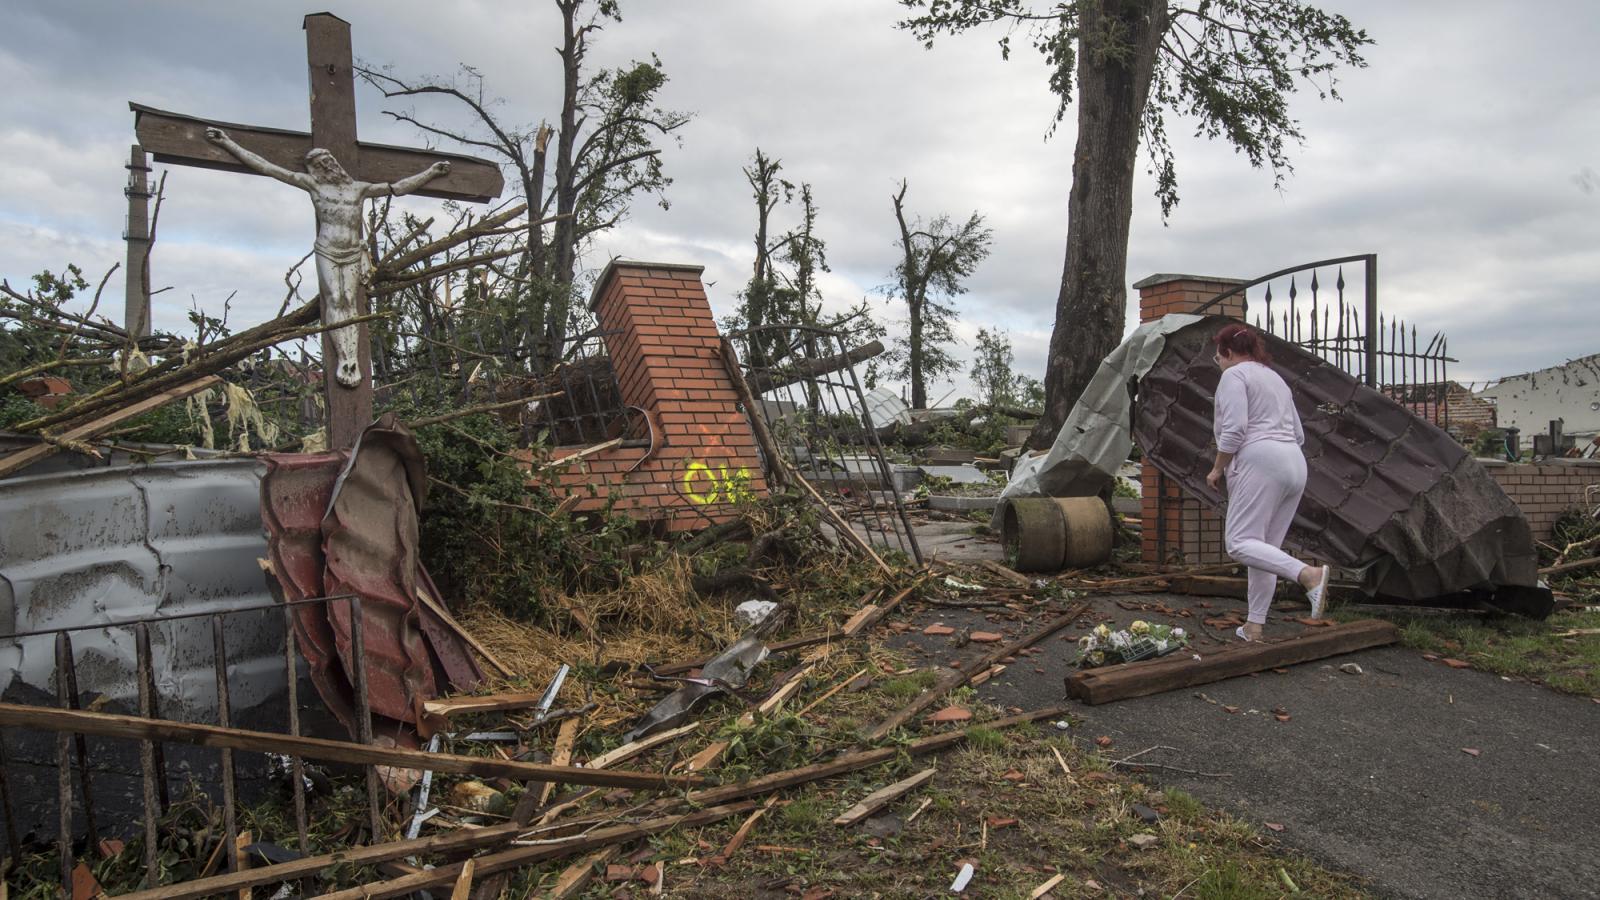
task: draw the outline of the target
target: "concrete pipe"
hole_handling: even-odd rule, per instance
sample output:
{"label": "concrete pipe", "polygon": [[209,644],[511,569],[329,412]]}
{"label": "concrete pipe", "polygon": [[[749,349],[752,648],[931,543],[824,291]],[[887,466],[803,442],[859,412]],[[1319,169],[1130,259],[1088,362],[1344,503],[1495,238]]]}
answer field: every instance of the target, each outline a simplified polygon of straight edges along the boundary
{"label": "concrete pipe", "polygon": [[1080,568],[1102,564],[1110,559],[1114,536],[1111,519],[1105,503],[1098,496],[1054,499],[1063,519],[1064,543],[1061,568]]}
{"label": "concrete pipe", "polygon": [[1020,572],[1050,572],[1099,564],[1110,558],[1112,531],[1109,515],[1103,502],[1096,497],[1081,498],[1016,498],[1003,501],[1000,511],[1001,536],[1009,566]]}

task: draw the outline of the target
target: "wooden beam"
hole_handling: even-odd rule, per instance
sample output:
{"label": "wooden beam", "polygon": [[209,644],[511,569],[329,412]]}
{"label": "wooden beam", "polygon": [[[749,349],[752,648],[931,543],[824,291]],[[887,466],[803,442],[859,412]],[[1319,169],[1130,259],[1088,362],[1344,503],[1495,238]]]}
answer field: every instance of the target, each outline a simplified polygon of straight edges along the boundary
{"label": "wooden beam", "polygon": [[[743,782],[699,790],[689,793],[687,800],[698,805],[725,803],[860,770],[895,759],[903,753],[912,756],[923,755],[957,745],[966,740],[967,730],[963,729],[919,738],[906,744],[848,753],[827,762],[755,777]],[[972,725],[988,729],[1000,729],[1048,718],[1059,718],[1071,709],[1066,706],[1053,706]]]}
{"label": "wooden beam", "polygon": [[864,735],[866,742],[880,740],[955,689],[991,667],[1003,658],[1014,656],[1019,652],[1045,639],[1068,626],[1089,609],[1090,604],[1086,601],[1046,623],[1043,627],[1024,637],[997,647],[976,660],[941,672],[935,684],[921,692],[910,703],[893,713]]}
{"label": "wooden beam", "polygon": [[1065,685],[1068,695],[1093,705],[1210,683],[1267,669],[1287,666],[1396,642],[1399,632],[1393,623],[1377,620],[1363,620],[1314,630],[1285,641],[1238,643],[1197,659],[1183,652],[1165,658],[1085,670],[1065,677]]}
{"label": "wooden beam", "polygon": [[558,878],[556,883],[546,896],[545,900],[571,900],[579,895],[592,881],[598,870],[607,865],[620,851],[619,847],[613,845],[597,851],[570,865]]}
{"label": "wooden beam", "polygon": [[768,474],[776,487],[787,486],[787,477],[780,461],[780,449],[770,430],[764,414],[764,409],[756,399],[739,363],[736,350],[728,338],[722,337],[720,347],[724,368],[734,386],[737,398],[744,407],[759,448],[767,458]]}
{"label": "wooden beam", "polygon": [[833,820],[833,824],[839,826],[850,826],[868,817],[905,794],[925,784],[933,778],[937,767],[929,767],[909,777],[873,792]]}
{"label": "wooden beam", "polygon": [[[540,830],[513,823],[450,832],[417,839],[348,848],[334,853],[122,895],[118,900],[194,900],[247,887],[300,879],[335,865],[364,866],[415,855],[429,855],[466,851],[502,843],[524,834],[544,840],[599,824],[599,816],[573,820],[551,829]],[[955,731],[914,740],[904,748],[892,747],[847,754],[827,763],[752,778],[744,782],[692,792],[687,799],[698,805],[728,803],[889,761],[904,752],[917,756],[955,745],[965,739],[965,731]],[[1056,706],[982,723],[982,728],[997,729],[1065,714],[1069,707]],[[658,812],[678,802],[678,798],[666,798],[650,808]]]}
{"label": "wooden beam", "polygon": [[[699,827],[753,809],[756,804],[745,802],[719,806],[684,814],[657,817],[634,824],[610,826],[556,842],[516,848],[478,857],[473,861],[478,875],[497,873],[637,839],[682,827]],[[452,883],[459,875],[465,863],[453,863],[417,874],[321,895],[317,900],[375,900],[406,895],[416,891]]]}
{"label": "wooden beam", "polygon": [[[222,148],[205,139],[205,128],[216,127],[225,130],[236,142],[281,167],[295,171],[304,171],[304,155],[313,147],[312,136],[306,132],[250,126],[165,111],[130,102],[140,143],[158,162],[257,175]],[[417,191],[417,195],[474,202],[488,202],[499,197],[505,187],[502,172],[494,163],[480,158],[439,150],[422,150],[358,141],[359,163],[352,176],[373,183],[391,183],[420,171],[436,160],[451,163],[450,173],[431,180]]]}
{"label": "wooden beam", "polygon": [[133,739],[166,741],[255,752],[273,752],[300,757],[366,765],[371,764],[458,774],[600,786],[650,789],[704,785],[702,777],[602,771],[592,769],[371,746],[354,743],[113,714],[0,703],[0,726]]}
{"label": "wooden beam", "polygon": [[82,441],[109,430],[130,419],[151,411],[173,401],[185,398],[220,383],[220,377],[209,375],[183,385],[162,392],[108,413],[96,419],[69,429],[61,434],[49,435],[50,442],[45,442],[16,451],[0,459],[0,478],[57,453],[61,444]]}
{"label": "wooden beam", "polygon": [[502,663],[441,604],[424,589],[419,586],[418,593],[420,601],[439,617],[444,624],[454,632],[487,662],[506,678],[516,677],[514,671]]}
{"label": "wooden beam", "polygon": [[421,705],[424,715],[446,717],[456,715],[522,709],[537,706],[543,699],[543,693],[506,693],[490,695],[456,697],[444,699],[423,701]]}

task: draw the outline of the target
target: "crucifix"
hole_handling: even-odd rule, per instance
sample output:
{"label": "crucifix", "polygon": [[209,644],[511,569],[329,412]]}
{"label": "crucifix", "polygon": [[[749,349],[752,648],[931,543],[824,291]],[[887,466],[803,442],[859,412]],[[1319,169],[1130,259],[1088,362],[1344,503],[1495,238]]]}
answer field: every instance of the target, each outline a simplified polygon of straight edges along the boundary
{"label": "crucifix", "polygon": [[[365,279],[371,265],[362,232],[362,205],[367,198],[410,193],[469,202],[488,202],[503,191],[502,173],[493,163],[475,157],[357,141],[350,24],[326,12],[305,16],[311,128],[310,134],[200,119],[130,103],[140,144],[160,162],[271,176],[308,192],[317,213],[318,234],[315,249],[324,324],[333,324],[368,312]],[[365,322],[323,332],[323,358],[328,446],[332,449],[349,449],[372,418],[371,358]]]}

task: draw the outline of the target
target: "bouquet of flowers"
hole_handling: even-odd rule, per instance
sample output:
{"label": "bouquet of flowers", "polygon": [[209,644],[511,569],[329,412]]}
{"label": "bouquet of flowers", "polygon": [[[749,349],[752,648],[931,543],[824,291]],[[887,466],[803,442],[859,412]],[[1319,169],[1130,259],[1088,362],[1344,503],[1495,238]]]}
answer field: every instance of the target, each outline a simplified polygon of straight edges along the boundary
{"label": "bouquet of flowers", "polygon": [[1126,630],[1113,630],[1104,624],[1097,626],[1093,632],[1079,639],[1079,653],[1075,663],[1080,669],[1153,658],[1161,656],[1188,645],[1188,637],[1183,628],[1135,620]]}

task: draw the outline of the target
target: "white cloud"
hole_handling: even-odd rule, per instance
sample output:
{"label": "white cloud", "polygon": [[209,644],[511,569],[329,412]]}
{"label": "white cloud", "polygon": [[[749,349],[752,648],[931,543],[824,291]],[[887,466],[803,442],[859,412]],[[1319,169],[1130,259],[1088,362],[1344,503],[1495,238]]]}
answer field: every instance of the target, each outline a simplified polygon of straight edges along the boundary
{"label": "white cloud", "polygon": [[[1350,0],[1328,3],[1372,32],[1371,68],[1343,75],[1343,104],[1303,95],[1292,104],[1308,138],[1282,191],[1226,146],[1186,136],[1189,124],[1174,121],[1182,203],[1165,224],[1143,175],[1135,199],[1128,277],[1176,271],[1247,277],[1312,259],[1368,251],[1380,253],[1383,306],[1428,330],[1445,329],[1461,375],[1480,378],[1530,369],[1600,349],[1589,296],[1600,264],[1600,196],[1572,180],[1600,167],[1600,92],[1591,63],[1600,23],[1582,0],[1541,4],[1539,15],[1499,3],[1413,4]],[[667,147],[671,210],[640,202],[629,221],[593,249],[594,265],[616,255],[704,264],[712,302],[725,314],[749,272],[753,205],[740,170],[757,146],[782,159],[788,178],[813,183],[833,272],[822,281],[831,305],[848,306],[889,280],[895,256],[890,194],[907,177],[911,209],[925,216],[983,211],[994,230],[993,250],[958,303],[964,342],[983,326],[1009,329],[1021,371],[1041,375],[1062,264],[1073,139],[1071,118],[1052,142],[1042,140],[1054,107],[1040,63],[1020,46],[1010,63],[999,60],[992,33],[941,40],[931,52],[894,27],[899,5],[848,0],[651,3],[623,0],[624,19],[598,34],[592,64],[616,65],[657,53],[670,76],[663,104],[696,113],[679,147]],[[9,40],[0,53],[0,113],[10,125],[0,142],[0,273],[14,281],[74,259],[92,275],[121,257],[123,163],[132,137],[128,99],[235,121],[305,128],[302,11],[274,5],[32,1],[8,11]],[[174,168],[153,265],[155,283],[176,285],[158,306],[157,323],[180,321],[191,296],[210,306],[237,289],[235,319],[271,313],[283,297],[282,274],[311,241],[310,209],[302,196],[264,179]],[[461,61],[479,66],[508,121],[528,124],[552,117],[559,91],[554,10],[548,5],[352,1],[339,10],[353,24],[357,57],[409,74],[451,73]],[[416,131],[382,116],[383,98],[364,88],[358,97],[364,139],[418,144]]]}

